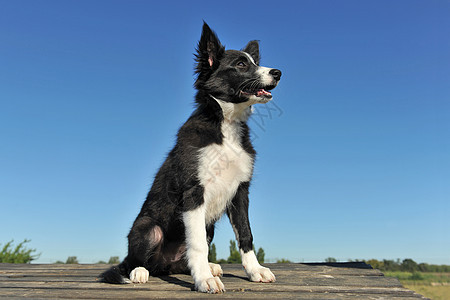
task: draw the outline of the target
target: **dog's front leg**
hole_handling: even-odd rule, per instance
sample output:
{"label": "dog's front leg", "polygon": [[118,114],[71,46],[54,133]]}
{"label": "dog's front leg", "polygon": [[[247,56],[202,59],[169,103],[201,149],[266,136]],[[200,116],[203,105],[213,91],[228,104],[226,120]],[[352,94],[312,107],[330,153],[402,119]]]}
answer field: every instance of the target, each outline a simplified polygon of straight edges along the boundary
{"label": "dog's front leg", "polygon": [[214,293],[221,293],[225,291],[224,285],[219,278],[212,275],[208,260],[208,248],[205,219],[205,205],[203,204],[195,209],[187,211],[183,215],[183,219],[186,230],[186,241],[187,247],[186,252],[186,256],[191,273],[193,277],[196,289],[201,292]]}
{"label": "dog's front leg", "polygon": [[250,226],[248,214],[249,201],[248,194],[249,183],[245,182],[240,185],[236,194],[232,201],[232,205],[228,208],[227,213],[236,236],[241,254],[242,264],[249,279],[250,280],[256,282],[274,282],[276,279],[273,273],[267,268],[260,265],[253,250],[253,239]]}

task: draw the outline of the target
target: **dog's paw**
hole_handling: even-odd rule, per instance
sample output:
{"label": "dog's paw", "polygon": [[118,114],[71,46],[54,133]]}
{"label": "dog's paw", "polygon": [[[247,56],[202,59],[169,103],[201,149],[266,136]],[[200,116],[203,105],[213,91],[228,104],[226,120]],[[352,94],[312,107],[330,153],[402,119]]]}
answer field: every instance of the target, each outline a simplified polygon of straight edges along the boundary
{"label": "dog's paw", "polygon": [[250,270],[245,270],[248,277],[250,281],[257,282],[262,282],[266,283],[275,282],[276,278],[274,274],[269,270],[271,269],[262,266],[258,266]]}
{"label": "dog's paw", "polygon": [[216,277],[221,277],[223,276],[223,272],[221,266],[219,264],[209,263],[209,265],[212,275]]}
{"label": "dog's paw", "polygon": [[225,288],[223,284],[219,278],[217,277],[212,277],[195,283],[196,289],[197,291],[207,293],[216,294],[225,292]]}
{"label": "dog's paw", "polygon": [[130,274],[130,281],[133,283],[145,283],[148,281],[149,277],[149,272],[143,267],[136,267]]}

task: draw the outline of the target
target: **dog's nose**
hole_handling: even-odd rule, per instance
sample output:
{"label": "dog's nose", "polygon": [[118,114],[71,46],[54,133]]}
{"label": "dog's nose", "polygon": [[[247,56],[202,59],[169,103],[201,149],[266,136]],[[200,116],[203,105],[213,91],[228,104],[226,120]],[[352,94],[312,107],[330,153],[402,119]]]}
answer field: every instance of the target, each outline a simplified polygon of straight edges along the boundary
{"label": "dog's nose", "polygon": [[280,80],[282,73],[280,70],[276,69],[272,69],[269,71],[269,75],[270,73],[274,78],[274,79],[278,81],[279,80]]}

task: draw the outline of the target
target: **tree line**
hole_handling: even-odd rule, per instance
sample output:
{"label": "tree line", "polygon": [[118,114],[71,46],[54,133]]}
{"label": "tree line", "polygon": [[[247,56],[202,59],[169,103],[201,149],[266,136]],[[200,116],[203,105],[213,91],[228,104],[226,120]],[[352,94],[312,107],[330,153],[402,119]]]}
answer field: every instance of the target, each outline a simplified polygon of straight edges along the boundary
{"label": "tree line", "polygon": [[[229,264],[235,264],[242,263],[241,258],[240,252],[238,250],[236,245],[236,241],[230,240],[229,253],[229,257],[226,259],[217,259],[216,247],[214,243],[210,244],[209,249],[208,257],[208,261],[213,263],[224,264],[228,263]],[[264,250],[260,247],[257,251],[255,251],[256,256],[259,263],[264,263],[265,258],[265,254]],[[256,249],[254,245],[253,246],[253,250],[255,250]]]}
{"label": "tree line", "polygon": [[[401,260],[379,260],[375,259],[365,260],[348,260],[351,262],[364,262],[372,266],[372,268],[392,272],[400,271],[407,272],[430,272],[439,273],[450,272],[450,265],[439,265],[424,263],[418,263],[410,258]],[[6,243],[0,250],[0,263],[29,263],[35,259],[39,258],[40,254],[36,254],[36,249],[29,249],[24,245],[31,241],[26,239],[14,247],[12,241]],[[218,259],[215,244],[209,245],[209,251],[208,258],[210,262],[222,264],[227,263],[241,263],[241,257],[236,245],[236,241],[230,240],[229,255],[227,259]],[[264,263],[265,259],[265,251],[260,247],[255,253],[259,263]],[[98,264],[117,264],[121,262],[118,256],[113,256],[107,261],[99,261]],[[55,263],[68,264],[79,264],[78,260],[76,256],[69,256],[65,262],[61,261]],[[329,257],[324,260],[329,263],[338,262],[334,257]],[[291,261],[284,259],[280,259],[276,263],[291,263]],[[253,249],[256,249],[253,244]]]}
{"label": "tree line", "polygon": [[[424,263],[418,263],[411,259],[407,258],[402,260],[398,259],[396,260],[389,260],[385,259],[383,260],[371,259],[367,260],[359,259],[355,260],[349,259],[349,262],[363,262],[370,265],[374,269],[378,269],[384,272],[408,272],[413,273],[418,272],[422,272],[443,273],[450,272],[450,265],[440,265]],[[336,261],[338,260],[332,257],[325,258],[325,262],[330,263],[338,262]]]}
{"label": "tree line", "polygon": [[382,271],[389,271],[394,272],[398,271],[409,272],[413,273],[416,272],[437,272],[439,273],[450,272],[450,265],[439,265],[424,263],[418,263],[411,259],[405,259],[401,261],[400,259],[394,260],[383,260],[372,259],[368,260],[362,260],[366,263],[372,266],[372,268],[381,270]]}
{"label": "tree line", "polygon": [[[67,262],[59,261],[59,260],[54,263],[56,264],[79,264],[78,260],[76,256],[69,256],[66,261]],[[120,260],[118,256],[111,256],[108,262],[102,260],[97,262],[97,264],[119,264],[120,262]]]}

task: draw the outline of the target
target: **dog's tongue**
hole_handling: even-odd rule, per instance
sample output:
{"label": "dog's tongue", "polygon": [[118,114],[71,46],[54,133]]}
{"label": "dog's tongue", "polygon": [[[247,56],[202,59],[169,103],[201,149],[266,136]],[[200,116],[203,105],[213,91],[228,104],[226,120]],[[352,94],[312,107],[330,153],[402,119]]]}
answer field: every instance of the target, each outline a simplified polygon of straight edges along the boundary
{"label": "dog's tongue", "polygon": [[272,96],[271,93],[263,89],[261,89],[256,92],[256,96],[265,96],[269,97]]}

